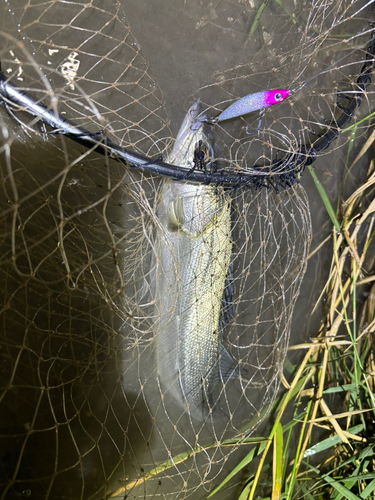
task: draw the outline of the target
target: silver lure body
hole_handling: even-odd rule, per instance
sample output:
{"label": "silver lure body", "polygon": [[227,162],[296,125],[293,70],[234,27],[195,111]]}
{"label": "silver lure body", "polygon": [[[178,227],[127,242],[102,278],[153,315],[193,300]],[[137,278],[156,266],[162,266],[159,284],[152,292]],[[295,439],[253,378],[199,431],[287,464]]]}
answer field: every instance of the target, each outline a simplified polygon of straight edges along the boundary
{"label": "silver lure body", "polygon": [[[162,392],[171,395],[180,408],[187,409],[196,418],[200,419],[207,415],[212,404],[212,392],[220,380],[226,380],[235,372],[234,363],[222,344],[222,335],[220,331],[220,315],[226,278],[232,252],[230,202],[222,188],[166,180],[162,187],[157,210],[159,224],[155,246],[155,296],[156,320],[154,333],[158,378]],[[213,148],[205,131],[207,124],[194,120],[200,110],[196,103],[188,112],[177,137],[173,150],[167,158],[167,162],[191,169],[200,142],[204,147]]]}

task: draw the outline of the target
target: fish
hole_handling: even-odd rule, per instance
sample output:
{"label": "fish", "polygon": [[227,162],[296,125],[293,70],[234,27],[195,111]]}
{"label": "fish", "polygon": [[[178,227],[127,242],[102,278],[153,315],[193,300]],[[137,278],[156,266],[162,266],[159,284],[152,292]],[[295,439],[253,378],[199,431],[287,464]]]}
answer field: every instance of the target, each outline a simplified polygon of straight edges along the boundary
{"label": "fish", "polygon": [[[232,252],[231,221],[231,202],[223,187],[164,180],[156,209],[158,224],[157,235],[154,247],[154,299],[156,316],[154,334],[158,382],[163,392],[167,392],[178,406],[200,421],[215,410],[214,391],[220,384],[238,375],[236,363],[224,345],[221,316]],[[202,112],[199,100],[189,110],[183,122],[167,161],[186,168],[187,172],[197,164],[202,163],[203,157],[208,161],[213,157],[213,142],[208,125],[197,117]]]}
{"label": "fish", "polygon": [[246,95],[236,101],[223,111],[215,120],[215,122],[221,122],[230,119],[245,115],[251,112],[263,109],[283,101],[290,94],[290,90],[284,89],[277,89],[273,90],[263,91]]}

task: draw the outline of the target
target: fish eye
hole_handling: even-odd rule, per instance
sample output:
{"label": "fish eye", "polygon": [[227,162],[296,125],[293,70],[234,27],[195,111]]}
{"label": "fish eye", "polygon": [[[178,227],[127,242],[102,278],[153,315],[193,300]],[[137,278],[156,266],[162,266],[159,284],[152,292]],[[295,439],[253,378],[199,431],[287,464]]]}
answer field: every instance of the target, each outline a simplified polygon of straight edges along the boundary
{"label": "fish eye", "polygon": [[282,100],[282,95],[281,93],[277,93],[276,95],[275,93],[275,100],[278,101]]}

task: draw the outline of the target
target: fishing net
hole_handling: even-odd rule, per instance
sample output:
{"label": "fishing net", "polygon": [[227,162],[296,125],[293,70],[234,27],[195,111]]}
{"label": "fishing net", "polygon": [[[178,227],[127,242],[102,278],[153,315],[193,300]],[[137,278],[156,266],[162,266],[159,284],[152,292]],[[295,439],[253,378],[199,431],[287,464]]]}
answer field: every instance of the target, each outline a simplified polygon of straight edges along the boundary
{"label": "fishing net", "polygon": [[[261,422],[277,396],[292,324],[292,317],[306,267],[311,239],[310,205],[303,187],[296,183],[288,189],[256,189],[256,185],[218,192],[230,207],[230,265],[224,274],[226,285],[221,314],[222,342],[239,367],[239,377],[218,380],[213,411],[198,419],[193,408],[179,406],[158,377],[155,327],[161,315],[173,317],[180,297],[178,293],[170,310],[159,311],[154,302],[158,243],[161,227],[156,209],[161,201],[165,181],[158,176],[130,169],[109,155],[103,156],[49,130],[40,120],[9,104],[1,108],[1,215],[0,219],[1,271],[1,498],[57,499],[62,498],[205,498],[246,453],[245,441]],[[180,6],[120,3],[95,0],[89,3],[7,1],[1,8],[1,71],[10,81],[61,116],[132,151],[152,158],[167,157],[188,107],[199,98],[205,116],[214,117],[242,95],[270,88],[297,89],[289,100],[266,110],[258,132],[258,114],[213,126],[215,164],[229,172],[242,172],[271,179],[271,173],[260,167],[311,144],[332,125],[343,110],[336,103],[340,94],[353,95],[371,36],[372,2],[278,2],[261,4],[223,1],[203,6],[192,0]],[[321,153],[320,161],[334,172],[351,137],[348,131]],[[369,121],[360,122],[371,110],[374,94],[370,86],[356,114],[358,136],[365,135]],[[216,497],[237,499],[239,484],[235,484]],[[190,37],[191,51],[180,58],[178,51],[186,44],[185,37]],[[290,160],[283,170],[285,180],[296,166]],[[148,30],[141,23],[146,13],[151,20]],[[140,39],[135,38],[128,23],[133,23]]]}

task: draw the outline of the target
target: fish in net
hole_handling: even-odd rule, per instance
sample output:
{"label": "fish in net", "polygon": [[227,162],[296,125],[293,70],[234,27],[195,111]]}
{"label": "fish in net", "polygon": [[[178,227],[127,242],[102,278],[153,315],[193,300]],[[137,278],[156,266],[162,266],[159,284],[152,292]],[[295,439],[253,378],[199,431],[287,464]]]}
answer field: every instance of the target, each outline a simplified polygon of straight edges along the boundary
{"label": "fish in net", "polygon": [[[229,188],[222,185],[230,212],[230,265],[226,266],[221,307],[222,343],[241,369],[239,377],[219,377],[214,394],[215,413],[208,411],[198,418],[184,399],[182,406],[158,375],[158,363],[165,362],[165,356],[156,357],[157,324],[174,320],[181,294],[177,292],[167,309],[159,307],[155,288],[162,226],[159,208],[167,181],[155,173],[129,169],[109,150],[98,153],[98,139],[88,148],[51,129],[38,118],[8,103],[1,111],[1,287],[3,291],[1,347],[2,498],[124,498],[204,498],[247,452],[240,445],[256,429],[277,395],[295,307],[306,265],[312,233],[309,204],[295,160],[309,158],[330,129],[335,137],[317,153],[323,163],[350,140],[347,133],[336,140],[338,121],[350,101],[344,97],[360,91],[363,99],[354,116],[367,116],[373,99],[372,90],[357,87],[371,35],[371,2],[304,3],[267,7],[256,37],[251,32],[256,12],[250,4],[221,2],[212,9],[195,8],[195,34],[207,43],[207,52],[197,51],[191,67],[195,70],[172,106],[162,98],[171,92],[170,62],[156,61],[151,69],[128,23],[134,15],[129,5],[105,2],[36,4],[10,0],[2,10],[1,69],[7,81],[51,110],[91,133],[135,153],[167,164],[177,131],[191,102],[201,101],[203,113],[213,116],[244,95],[269,88],[294,88],[314,75],[320,75],[278,106],[266,110],[259,134],[248,135],[246,129],[256,128],[258,115],[249,115],[229,123],[212,124],[213,158],[190,168],[208,182],[218,171],[233,175],[237,182]],[[270,165],[301,182],[279,185]],[[194,7],[191,2],[179,14],[182,25]],[[225,491],[223,498],[237,498],[237,486]],[[173,257],[171,268],[180,280],[178,259]],[[222,56],[229,48],[232,52],[226,61]]]}

